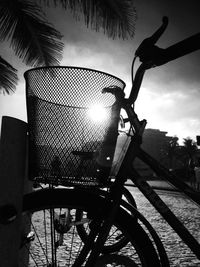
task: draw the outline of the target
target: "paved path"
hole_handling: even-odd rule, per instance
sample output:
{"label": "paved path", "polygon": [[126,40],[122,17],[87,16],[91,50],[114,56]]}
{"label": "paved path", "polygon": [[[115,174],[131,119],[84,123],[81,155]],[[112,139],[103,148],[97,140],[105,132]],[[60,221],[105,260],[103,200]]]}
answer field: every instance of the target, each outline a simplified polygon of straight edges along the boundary
{"label": "paved path", "polygon": [[[190,250],[173,230],[163,219],[151,205],[142,195],[137,188],[133,187],[128,187],[131,192],[135,198],[139,211],[145,216],[157,231],[160,237],[163,242],[169,258],[171,267],[200,267],[200,262]],[[200,208],[180,194],[180,193],[173,191],[172,192],[160,190],[159,193],[160,197],[165,201],[170,208],[184,224],[190,231],[200,243]],[[162,188],[167,185],[162,184]],[[156,185],[160,185],[157,182]]]}
{"label": "paved path", "polygon": [[[147,182],[155,189],[160,189],[173,191],[177,191],[177,190],[174,186],[169,183],[165,181],[159,180],[151,180]],[[132,186],[133,185],[132,181],[129,181],[128,179],[127,184],[128,185]]]}

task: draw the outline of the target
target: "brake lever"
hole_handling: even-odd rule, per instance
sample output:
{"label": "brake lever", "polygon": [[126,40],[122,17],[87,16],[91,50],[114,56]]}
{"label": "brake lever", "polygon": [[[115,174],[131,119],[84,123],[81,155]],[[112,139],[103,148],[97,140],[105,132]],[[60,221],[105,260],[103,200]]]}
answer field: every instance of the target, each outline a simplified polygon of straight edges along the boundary
{"label": "brake lever", "polygon": [[125,94],[121,88],[117,86],[113,85],[113,86],[104,87],[102,90],[102,92],[103,94],[108,93],[110,93],[114,95],[116,99],[120,100],[124,98]]}
{"label": "brake lever", "polygon": [[162,54],[163,49],[156,46],[155,44],[164,32],[166,29],[168,25],[168,17],[164,16],[162,20],[162,24],[158,29],[151,37],[147,38],[144,40],[142,42],[139,46],[135,53],[135,56],[140,58],[140,61],[143,62],[154,61],[154,57],[155,59],[161,52]]}

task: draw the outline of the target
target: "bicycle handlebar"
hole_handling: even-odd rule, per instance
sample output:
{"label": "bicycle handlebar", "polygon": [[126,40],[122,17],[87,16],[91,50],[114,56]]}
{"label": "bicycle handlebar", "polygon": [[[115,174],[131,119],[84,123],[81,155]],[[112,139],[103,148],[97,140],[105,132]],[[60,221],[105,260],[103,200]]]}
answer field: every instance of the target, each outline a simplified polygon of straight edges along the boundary
{"label": "bicycle handlebar", "polygon": [[[153,67],[159,66],[188,54],[197,50],[200,49],[200,32],[175,44],[169,47],[164,49],[157,46],[155,44],[160,37],[164,32],[167,27],[168,23],[168,18],[163,16],[163,23],[155,33],[150,37],[145,39],[139,46],[135,53],[135,57],[138,57],[142,63],[137,71],[134,79],[132,78],[133,83],[132,84],[132,89],[129,98],[129,103],[134,104],[137,98],[143,78],[145,71]],[[134,57],[133,63],[135,61]]]}
{"label": "bicycle handlebar", "polygon": [[162,50],[162,53],[156,58],[154,63],[155,63],[156,66],[162,65],[168,62],[183,56],[200,49],[200,33],[198,33],[185,39],[167,48]]}
{"label": "bicycle handlebar", "polygon": [[[163,16],[162,25],[155,32],[152,36],[142,41],[135,53],[135,56],[133,61],[132,68],[133,70],[133,65],[137,56],[142,63],[137,70],[134,80],[132,76],[132,87],[127,104],[134,105],[138,95],[145,71],[150,68],[158,66],[163,65],[168,62],[183,56],[200,49],[200,32],[175,44],[169,47],[164,49],[157,46],[155,44],[167,28],[168,24],[168,18]],[[114,94],[117,99],[122,98],[124,96],[116,86],[112,86],[114,87],[104,88],[103,93],[110,93]]]}
{"label": "bicycle handlebar", "polygon": [[179,42],[169,47],[164,49],[157,46],[155,44],[164,32],[166,29],[168,25],[168,19],[167,17],[163,17],[163,22],[162,24],[156,32],[150,37],[142,41],[135,53],[135,56],[139,58],[142,63],[152,62],[152,67],[155,66],[159,66],[190,53],[200,49],[200,33],[198,33]]}
{"label": "bicycle handlebar", "polygon": [[151,37],[144,39],[140,45],[139,46],[135,53],[135,56],[140,58],[140,61],[143,62],[152,61],[157,54],[159,54],[160,50],[162,50],[162,49],[156,46],[155,45],[155,44],[164,32],[166,29],[168,25],[168,19],[167,17],[163,17],[163,22],[161,26],[158,29]]}

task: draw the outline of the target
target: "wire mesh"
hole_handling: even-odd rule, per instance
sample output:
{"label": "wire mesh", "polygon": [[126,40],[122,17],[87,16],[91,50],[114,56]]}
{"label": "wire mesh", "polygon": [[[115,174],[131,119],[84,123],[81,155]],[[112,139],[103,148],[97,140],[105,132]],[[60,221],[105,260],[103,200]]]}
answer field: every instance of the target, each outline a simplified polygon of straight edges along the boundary
{"label": "wire mesh", "polygon": [[[110,86],[118,86],[123,90],[125,86],[123,81],[109,74],[90,69],[71,67],[44,67],[29,70],[25,73],[28,123],[29,131],[29,175],[30,179],[37,179],[46,183],[54,183],[70,185],[98,185],[107,182],[109,178],[109,173],[111,166],[114,153],[113,146],[117,143],[113,141],[117,135],[117,123],[112,122],[118,120],[120,107],[116,103],[115,96],[109,93],[102,94],[102,88]],[[99,108],[96,112],[93,110],[95,106]],[[101,118],[102,114],[106,115]]]}

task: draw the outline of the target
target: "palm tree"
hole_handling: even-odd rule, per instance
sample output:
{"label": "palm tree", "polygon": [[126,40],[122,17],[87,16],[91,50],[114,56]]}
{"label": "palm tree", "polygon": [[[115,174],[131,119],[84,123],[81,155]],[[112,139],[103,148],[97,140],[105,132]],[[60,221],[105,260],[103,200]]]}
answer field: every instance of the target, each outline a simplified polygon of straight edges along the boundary
{"label": "palm tree", "polygon": [[13,91],[13,87],[17,84],[18,78],[16,72],[18,71],[14,68],[6,61],[0,56],[0,91],[2,88],[4,93],[5,91],[8,95],[10,91]]}
{"label": "palm tree", "polygon": [[[21,58],[24,63],[31,66],[47,65],[58,64],[60,57],[61,59],[63,45],[60,40],[62,35],[49,24],[42,13],[40,6],[31,1],[21,0],[0,0],[0,41],[10,41],[10,46],[18,57]],[[16,76],[17,70],[11,66],[6,60],[1,57],[0,64],[2,70],[0,78],[0,89],[9,92],[10,90],[14,90],[17,80]],[[8,78],[3,80],[2,76]]]}
{"label": "palm tree", "polygon": [[195,155],[196,157],[197,147],[197,146],[195,142],[190,138],[184,138],[183,145],[184,145],[183,150],[183,158],[185,162],[185,167],[188,173],[188,177],[191,178],[194,174],[194,169],[196,160]]}
{"label": "palm tree", "polygon": [[[47,5],[60,5],[66,9],[70,9],[76,18],[81,12],[84,16],[85,24],[98,31],[102,28],[107,36],[113,38],[118,37],[127,38],[128,36],[133,37],[135,29],[136,12],[133,4],[133,0],[65,0],[40,0],[38,5],[37,0],[0,0],[0,41],[9,41],[11,49],[13,49],[14,53],[27,65],[37,67],[37,66],[58,65],[62,55],[63,45],[61,40],[62,36],[60,32],[55,29],[47,20],[44,13],[42,11],[42,4]],[[2,57],[0,57],[0,91],[8,93],[15,90],[17,82],[17,70],[12,66]]]}
{"label": "palm tree", "polygon": [[167,156],[169,160],[169,169],[173,169],[174,167],[174,159],[177,158],[177,151],[179,147],[178,141],[178,137],[172,137],[167,146]]}
{"label": "palm tree", "polygon": [[189,161],[195,161],[195,157],[197,150],[197,146],[195,142],[190,138],[184,138],[183,144],[184,146],[185,154]]}

